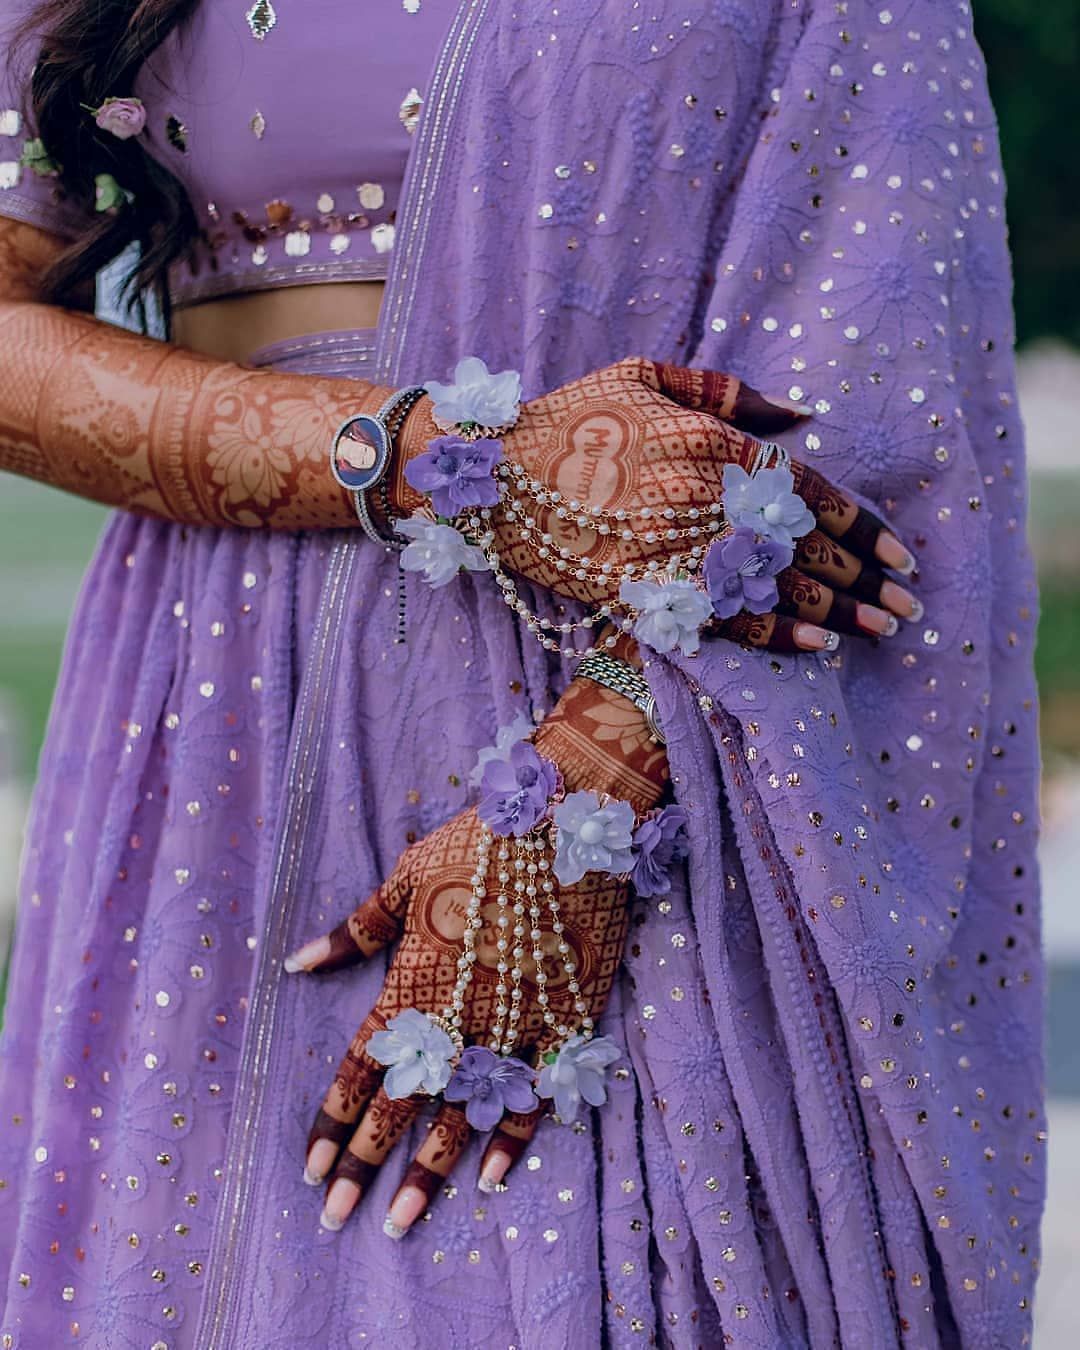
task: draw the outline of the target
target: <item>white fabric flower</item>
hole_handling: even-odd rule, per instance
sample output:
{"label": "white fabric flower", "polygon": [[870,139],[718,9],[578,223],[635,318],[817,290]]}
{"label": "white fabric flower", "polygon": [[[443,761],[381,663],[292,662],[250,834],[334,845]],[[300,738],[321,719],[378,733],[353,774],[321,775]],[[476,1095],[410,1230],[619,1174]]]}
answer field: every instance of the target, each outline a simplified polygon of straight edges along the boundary
{"label": "white fabric flower", "polygon": [[479,749],[476,765],[470,773],[468,781],[472,787],[479,786],[485,765],[493,759],[505,759],[512,747],[530,735],[536,729],[532,719],[524,713],[518,713],[511,723],[497,729],[495,744]]}
{"label": "white fabric flower", "polygon": [[385,1030],[373,1033],[368,1042],[368,1053],[379,1063],[389,1068],[382,1082],[387,1095],[391,1100],[406,1097],[420,1090],[432,1096],[441,1091],[450,1080],[456,1047],[448,1033],[415,1008],[408,1008],[390,1019]]}
{"label": "white fabric flower", "polygon": [[620,588],[619,599],[640,612],[632,630],[636,637],[657,651],[667,653],[678,647],[686,654],[693,655],[700,647],[700,628],[712,615],[712,603],[709,597],[691,581],[683,579],[659,580],[655,581],[624,581]]}
{"label": "white fabric flower", "polygon": [[724,513],[729,523],[736,527],[747,525],[758,535],[768,538],[792,548],[795,540],[815,529],[816,520],[802,497],[795,493],[792,470],[785,466],[759,470],[753,477],[737,464],[729,463],[724,466],[723,485]]}
{"label": "white fabric flower", "polygon": [[400,562],[403,570],[423,573],[426,581],[434,588],[445,586],[464,568],[470,571],[491,570],[481,548],[468,544],[458,530],[418,514],[395,523],[396,532],[411,540],[401,553]]}
{"label": "white fabric flower", "polygon": [[610,1037],[586,1038],[576,1033],[566,1041],[551,1062],[545,1057],[535,1091],[540,1098],[554,1099],[555,1109],[563,1124],[573,1124],[583,1100],[591,1106],[601,1106],[608,1100],[604,1080],[607,1068],[621,1057],[622,1051]]}
{"label": "white fabric flower", "polygon": [[453,383],[447,385],[430,380],[425,387],[434,404],[432,414],[436,423],[445,429],[464,423],[474,423],[490,429],[512,426],[517,421],[521,396],[521,381],[518,371],[508,370],[493,374],[481,358],[473,356],[462,359],[455,368]]}
{"label": "white fabric flower", "polygon": [[587,872],[600,871],[615,876],[629,873],[633,866],[632,838],[635,821],[633,807],[626,801],[614,800],[602,805],[595,791],[578,791],[569,794],[553,810],[552,817],[557,829],[554,874],[562,886],[576,884]]}

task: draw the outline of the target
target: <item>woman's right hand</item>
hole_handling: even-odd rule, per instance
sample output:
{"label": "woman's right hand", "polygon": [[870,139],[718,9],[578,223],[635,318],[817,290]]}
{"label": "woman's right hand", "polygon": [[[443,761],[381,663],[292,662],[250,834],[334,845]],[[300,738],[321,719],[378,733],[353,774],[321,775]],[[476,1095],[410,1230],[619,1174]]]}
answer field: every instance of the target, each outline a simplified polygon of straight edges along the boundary
{"label": "woman's right hand", "polygon": [[[763,438],[792,426],[806,414],[793,405],[773,403],[733,376],[663,364],[637,357],[626,359],[524,404],[514,427],[502,437],[505,455],[548,493],[559,493],[557,505],[520,498],[531,524],[502,504],[491,511],[497,551],[506,568],[562,595],[593,605],[612,599],[626,563],[645,564],[711,541],[709,505],[722,500],[724,466],[734,462],[749,471]],[[778,577],[780,601],[775,614],[740,614],[715,626],[715,634],[778,650],[831,648],[838,632],[877,638],[895,633],[898,618],[916,621],[923,611],[918,601],[882,569],[910,574],[915,560],[883,522],[813,470],[793,461],[795,487],[817,519],[817,528],[798,542],[794,564]],[[440,431],[431,418],[431,403],[424,399],[406,425],[390,485],[391,507],[405,515],[425,505],[425,499],[405,482],[404,468]],[[685,518],[692,507],[700,510],[700,537],[669,540],[667,511]],[[559,555],[560,547],[589,558],[591,575],[582,576]]]}

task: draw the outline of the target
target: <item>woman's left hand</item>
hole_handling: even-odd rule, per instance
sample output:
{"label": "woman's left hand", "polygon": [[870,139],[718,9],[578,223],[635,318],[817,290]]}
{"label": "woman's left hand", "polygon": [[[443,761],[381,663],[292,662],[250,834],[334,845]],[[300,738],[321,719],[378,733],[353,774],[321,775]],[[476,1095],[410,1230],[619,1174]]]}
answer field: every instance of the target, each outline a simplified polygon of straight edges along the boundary
{"label": "woman's left hand", "polygon": [[[468,809],[404,852],[387,881],[333,932],[311,941],[287,960],[286,969],[320,974],[360,963],[400,938],[377,1002],[353,1038],[319,1110],[310,1134],[304,1177],[311,1185],[329,1184],[321,1223],[336,1231],[370,1187],[379,1168],[427,1100],[423,1095],[392,1099],[384,1086],[385,1068],[368,1052],[371,1037],[406,1008],[440,1016],[452,1003],[481,842],[481,824],[474,809]],[[627,930],[629,889],[625,879],[590,871],[577,883],[554,891],[563,932],[556,933],[551,913],[541,917],[546,984],[537,983],[530,925],[522,942],[520,1015],[513,1043],[515,1057],[532,1061],[559,1041],[558,1026],[578,1026],[584,1015],[598,1021],[620,964]],[[628,699],[590,680],[578,676],[534,735],[536,752],[559,766],[566,792],[589,789],[629,803],[638,817],[658,803],[667,779],[667,752],[653,740],[644,715]],[[467,1044],[487,1045],[498,1017],[500,909],[496,896],[507,887],[499,873],[513,873],[512,859],[498,856],[505,840],[491,840],[485,899],[480,909],[473,976],[462,999],[461,1030]],[[462,1154],[473,1133],[460,1106],[444,1100],[389,1209],[386,1233],[397,1238],[421,1215]],[[542,1113],[540,1107],[528,1112],[507,1110],[490,1138],[481,1167],[479,1187],[492,1191],[531,1138]],[[636,660],[634,644],[621,637],[615,651],[622,659]],[[572,988],[558,942],[566,943],[574,968]]]}

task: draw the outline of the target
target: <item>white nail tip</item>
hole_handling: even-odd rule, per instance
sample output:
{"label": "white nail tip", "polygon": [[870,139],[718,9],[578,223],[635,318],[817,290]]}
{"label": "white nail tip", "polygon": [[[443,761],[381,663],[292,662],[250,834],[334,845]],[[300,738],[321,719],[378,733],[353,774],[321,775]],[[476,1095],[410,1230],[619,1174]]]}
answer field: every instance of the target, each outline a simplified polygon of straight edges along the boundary
{"label": "white nail tip", "polygon": [[322,1184],[324,1177],[311,1171],[308,1167],[304,1167],[303,1180],[309,1186],[316,1187]]}
{"label": "white nail tip", "polygon": [[295,956],[291,955],[285,958],[283,965],[286,973],[296,973],[302,970],[302,966]]}
{"label": "white nail tip", "polygon": [[838,647],[840,642],[840,638],[838,634],[830,631],[826,633],[824,643],[822,650],[829,652],[835,651]]}
{"label": "white nail tip", "polygon": [[898,620],[895,615],[890,615],[884,632],[885,637],[894,635],[898,630],[899,625]]}
{"label": "white nail tip", "polygon": [[407,1230],[395,1224],[388,1215],[384,1220],[383,1227],[383,1233],[393,1241],[401,1241],[406,1234]]}
{"label": "white nail tip", "polygon": [[477,1186],[480,1191],[485,1194],[491,1194],[495,1193],[498,1183],[490,1178],[481,1175],[478,1180]]}
{"label": "white nail tip", "polygon": [[344,1218],[338,1218],[329,1214],[324,1210],[320,1216],[320,1225],[325,1231],[336,1232],[340,1230],[345,1222]]}
{"label": "white nail tip", "polygon": [[913,597],[911,611],[908,617],[908,621],[913,623],[921,621],[925,613],[925,607],[922,601]]}

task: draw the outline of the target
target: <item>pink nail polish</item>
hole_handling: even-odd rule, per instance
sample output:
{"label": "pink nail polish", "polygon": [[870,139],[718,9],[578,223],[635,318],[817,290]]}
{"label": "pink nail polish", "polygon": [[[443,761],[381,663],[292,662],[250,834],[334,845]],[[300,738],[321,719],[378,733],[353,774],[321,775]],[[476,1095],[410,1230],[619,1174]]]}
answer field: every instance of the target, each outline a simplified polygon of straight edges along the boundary
{"label": "pink nail polish", "polygon": [[493,1193],[498,1188],[510,1167],[512,1160],[508,1154],[496,1149],[489,1156],[485,1162],[478,1180],[478,1189],[485,1194]]}
{"label": "pink nail polish", "polygon": [[874,607],[860,603],[856,607],[856,619],[863,630],[879,636],[891,636],[896,632],[898,625],[896,617]]}
{"label": "pink nail polish", "polygon": [[828,631],[815,625],[803,622],[796,624],[793,633],[795,641],[801,648],[809,650],[829,650],[828,640],[831,635]]}
{"label": "pink nail polish", "polygon": [[335,1162],[338,1152],[338,1145],[329,1140],[322,1139],[315,1142],[312,1147],[308,1156],[304,1172],[304,1179],[308,1184],[313,1186],[321,1184]]}
{"label": "pink nail polish", "polygon": [[283,963],[286,973],[295,973],[299,971],[308,969],[327,957],[330,951],[330,942],[329,937],[323,936],[308,943],[287,957]]}
{"label": "pink nail polish", "polygon": [[802,416],[810,416],[813,410],[810,404],[796,402],[785,397],[770,395],[763,395],[767,402],[780,409]]}
{"label": "pink nail polish", "polygon": [[427,1207],[428,1199],[424,1192],[415,1186],[405,1186],[396,1195],[387,1214],[384,1224],[384,1232],[396,1240],[405,1235],[412,1225],[423,1213]]}
{"label": "pink nail polish", "polygon": [[328,1193],[320,1223],[332,1231],[337,1231],[346,1221],[356,1204],[360,1194],[360,1189],[353,1181],[340,1177],[331,1187]]}

